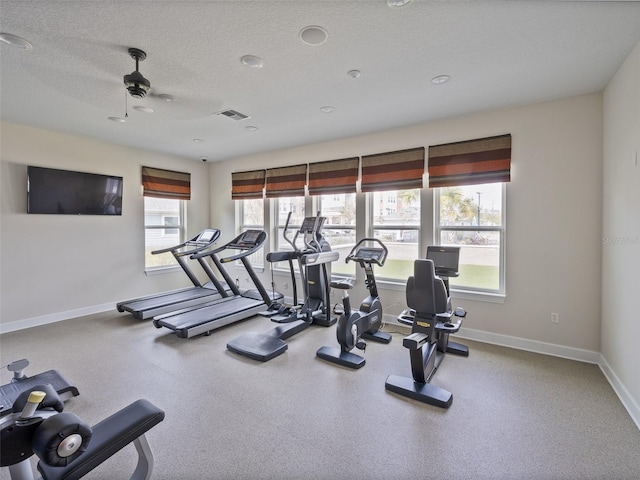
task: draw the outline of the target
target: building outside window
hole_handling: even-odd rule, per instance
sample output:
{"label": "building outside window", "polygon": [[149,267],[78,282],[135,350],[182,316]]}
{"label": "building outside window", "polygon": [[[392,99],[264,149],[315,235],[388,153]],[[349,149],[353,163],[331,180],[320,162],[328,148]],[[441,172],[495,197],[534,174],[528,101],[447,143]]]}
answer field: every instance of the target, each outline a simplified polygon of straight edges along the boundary
{"label": "building outside window", "polygon": [[383,242],[388,250],[388,256],[383,268],[375,266],[377,278],[404,282],[409,276],[413,275],[413,264],[415,259],[420,257],[419,247],[420,231],[420,189],[403,190],[372,192],[368,194],[370,216],[369,223],[372,237],[376,238]]}
{"label": "building outside window", "polygon": [[150,270],[177,265],[174,256],[169,253],[151,255],[152,251],[158,250],[178,245],[185,240],[185,200],[168,199],[144,196],[144,205],[145,245],[145,270]]}
{"label": "building outside window", "polygon": [[[238,208],[238,217],[240,222],[238,234],[247,230],[253,229],[262,230],[264,229],[264,200],[260,198],[261,199],[246,199],[235,202]],[[264,250],[260,249],[248,257],[249,261],[254,267],[263,268],[264,266]]]}
{"label": "building outside window", "polygon": [[356,242],[356,193],[349,193],[345,194],[338,194],[318,195],[313,197],[316,203],[315,210],[320,212],[321,216],[327,217],[323,230],[323,234],[331,246],[332,250],[340,253],[340,259],[332,264],[332,274],[345,275],[354,275],[355,268],[353,263],[345,264],[344,260]]}
{"label": "building outside window", "polygon": [[[283,234],[288,215],[291,211],[291,216],[288,227],[288,236],[292,241],[301,226],[305,216],[305,196],[296,196],[294,197],[280,197],[272,199],[275,204],[275,226],[276,224],[275,234],[276,238],[274,243],[276,251],[285,251],[292,250],[291,245],[284,239]],[[306,248],[300,235],[296,244],[297,248],[302,249]],[[279,267],[285,268],[286,262]]]}
{"label": "building outside window", "polygon": [[505,289],[504,271],[505,205],[505,183],[495,183],[479,185],[434,188],[435,216],[435,242],[440,245],[460,246],[460,277],[450,279],[451,288],[503,294]]}

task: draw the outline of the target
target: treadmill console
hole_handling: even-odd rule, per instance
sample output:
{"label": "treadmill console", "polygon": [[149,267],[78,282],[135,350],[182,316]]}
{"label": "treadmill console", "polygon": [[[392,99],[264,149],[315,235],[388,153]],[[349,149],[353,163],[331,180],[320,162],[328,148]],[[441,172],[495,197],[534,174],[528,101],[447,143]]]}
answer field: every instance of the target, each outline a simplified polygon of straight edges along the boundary
{"label": "treadmill console", "polygon": [[241,248],[251,248],[257,245],[263,241],[264,236],[264,232],[261,230],[248,230],[242,234],[233,245],[234,247]]}
{"label": "treadmill console", "polygon": [[316,218],[317,220],[317,233],[321,232],[323,225],[327,217],[305,217],[301,227],[300,228],[299,232],[303,234],[309,234],[313,233],[314,226],[316,225]]}

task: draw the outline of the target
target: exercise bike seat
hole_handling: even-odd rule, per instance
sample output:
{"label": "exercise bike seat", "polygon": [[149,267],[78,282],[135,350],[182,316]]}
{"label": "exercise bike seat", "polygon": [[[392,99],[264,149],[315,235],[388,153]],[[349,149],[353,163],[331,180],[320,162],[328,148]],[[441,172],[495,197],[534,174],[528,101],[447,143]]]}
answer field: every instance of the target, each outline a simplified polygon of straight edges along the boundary
{"label": "exercise bike seat", "polygon": [[330,287],[333,288],[343,290],[348,290],[353,288],[353,286],[352,279],[348,278],[343,278],[343,279],[332,281],[330,283]]}

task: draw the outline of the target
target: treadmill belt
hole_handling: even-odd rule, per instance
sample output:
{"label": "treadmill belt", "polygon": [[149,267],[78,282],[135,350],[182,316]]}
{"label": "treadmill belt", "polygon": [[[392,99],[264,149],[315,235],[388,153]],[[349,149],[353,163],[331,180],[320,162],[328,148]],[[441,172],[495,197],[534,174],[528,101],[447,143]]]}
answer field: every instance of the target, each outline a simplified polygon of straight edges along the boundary
{"label": "treadmill belt", "polygon": [[160,325],[175,330],[179,330],[191,328],[221,319],[228,316],[251,308],[264,306],[264,301],[240,296],[235,296],[221,299],[199,308],[174,315],[169,314],[160,316],[155,319],[156,326]]}

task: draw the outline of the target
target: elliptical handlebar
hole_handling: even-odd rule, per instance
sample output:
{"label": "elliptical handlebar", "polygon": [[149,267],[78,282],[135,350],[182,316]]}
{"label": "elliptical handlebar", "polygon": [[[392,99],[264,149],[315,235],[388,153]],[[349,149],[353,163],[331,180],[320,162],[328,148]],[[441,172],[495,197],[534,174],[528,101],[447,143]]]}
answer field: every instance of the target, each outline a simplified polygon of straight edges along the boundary
{"label": "elliptical handlebar", "polygon": [[310,250],[321,253],[322,249],[318,241],[317,236],[319,228],[320,216],[320,211],[318,211],[313,224],[312,230],[309,234],[311,238],[310,241],[305,233],[304,240],[305,246]]}
{"label": "elliptical handlebar", "polygon": [[297,233],[293,240],[291,240],[287,234],[290,221],[292,213],[292,211],[289,211],[283,232],[283,237],[292,247],[295,252],[299,251],[298,250],[295,244],[295,240],[297,236]]}
{"label": "elliptical handlebar", "polygon": [[[388,253],[388,249],[379,239],[366,237],[360,240],[351,250],[345,259],[345,263],[348,263],[349,261],[369,263],[374,263],[380,267],[384,266]],[[375,242],[380,245],[380,249],[376,247],[359,249],[364,242]],[[372,255],[373,251],[382,251],[381,256]],[[369,255],[365,256],[360,254],[367,250],[369,250]]]}

